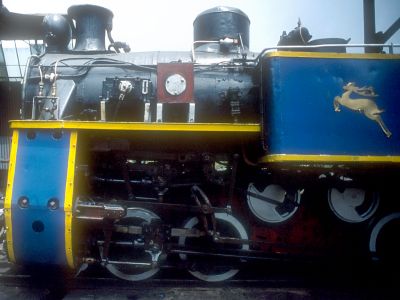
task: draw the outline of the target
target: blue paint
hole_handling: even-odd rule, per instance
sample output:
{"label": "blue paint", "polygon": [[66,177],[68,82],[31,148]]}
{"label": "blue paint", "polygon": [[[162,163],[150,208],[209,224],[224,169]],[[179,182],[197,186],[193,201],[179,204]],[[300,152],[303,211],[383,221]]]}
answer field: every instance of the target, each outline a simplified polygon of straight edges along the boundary
{"label": "blue paint", "polygon": [[[363,59],[270,57],[263,60],[264,110],[265,142],[270,154],[301,154],[352,155],[356,156],[371,155],[400,155],[400,60],[388,59]],[[341,96],[344,91],[343,86],[350,82],[354,82],[357,87],[372,86],[379,96],[373,99],[380,109],[386,110],[381,115],[382,119],[393,135],[388,139],[377,123],[369,119],[363,114],[341,106],[341,112],[335,112],[333,104],[335,96]],[[353,93],[350,98],[368,98]]]}
{"label": "blue paint", "polygon": [[[17,263],[28,264],[34,264],[41,263],[59,265],[66,265],[65,250],[65,216],[63,208],[67,172],[70,136],[70,132],[64,132],[60,139],[53,138],[51,130],[36,131],[35,139],[29,139],[25,130],[21,130],[19,137],[12,202],[12,215],[14,250]],[[58,198],[60,206],[57,210],[48,209],[48,201],[52,198]],[[26,209],[19,206],[18,201],[23,195],[29,199],[29,205]],[[32,226],[36,221],[38,225],[43,225],[43,231],[38,230],[41,226]]]}

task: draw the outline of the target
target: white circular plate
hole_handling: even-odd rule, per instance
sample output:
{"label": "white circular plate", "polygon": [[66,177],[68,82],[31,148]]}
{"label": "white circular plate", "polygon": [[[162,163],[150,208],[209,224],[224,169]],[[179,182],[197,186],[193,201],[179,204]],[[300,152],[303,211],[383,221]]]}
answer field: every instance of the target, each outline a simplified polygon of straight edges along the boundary
{"label": "white circular plate", "polygon": [[[259,219],[267,223],[281,223],[290,219],[298,209],[301,198],[301,191],[296,191],[293,196],[293,200],[287,200],[287,193],[289,192],[279,185],[275,184],[271,184],[265,187],[263,191],[260,191],[250,182],[247,192],[247,203],[252,213]],[[291,203],[285,202],[286,201],[292,201]]]}
{"label": "white circular plate", "polygon": [[328,201],[331,209],[338,218],[346,222],[353,223],[357,223],[362,222],[370,218],[376,211],[379,205],[379,197],[377,193],[372,193],[372,197],[367,197],[367,193],[364,189],[350,188],[346,188],[342,193],[338,190],[334,188],[329,190],[328,197]]}

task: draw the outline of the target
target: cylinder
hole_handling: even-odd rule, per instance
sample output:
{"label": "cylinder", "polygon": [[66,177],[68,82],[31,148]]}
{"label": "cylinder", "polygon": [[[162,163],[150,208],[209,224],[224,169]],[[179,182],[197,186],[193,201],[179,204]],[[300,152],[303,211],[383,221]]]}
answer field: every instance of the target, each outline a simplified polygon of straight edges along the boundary
{"label": "cylinder", "polygon": [[106,51],[105,44],[105,30],[112,30],[112,23],[113,13],[109,10],[100,6],[90,5],[78,5],[72,6],[68,9],[68,14],[76,23],[76,45],[73,51]]}
{"label": "cylinder", "polygon": [[[194,41],[218,41],[227,37],[230,38],[238,38],[240,34],[244,48],[249,49],[249,33],[250,21],[247,15],[239,9],[224,6],[220,6],[205,11],[198,15],[193,23],[194,29]],[[195,47],[200,46],[200,43],[196,43]]]}

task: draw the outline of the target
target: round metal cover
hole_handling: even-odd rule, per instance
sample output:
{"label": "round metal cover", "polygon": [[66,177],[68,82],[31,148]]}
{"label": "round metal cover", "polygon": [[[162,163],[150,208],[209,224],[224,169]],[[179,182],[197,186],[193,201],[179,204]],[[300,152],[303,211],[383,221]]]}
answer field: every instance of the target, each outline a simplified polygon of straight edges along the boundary
{"label": "round metal cover", "polygon": [[331,209],[338,218],[346,222],[353,223],[358,223],[366,220],[370,218],[376,211],[378,207],[379,201],[379,197],[377,193],[369,193],[363,189],[351,188],[346,188],[342,193],[334,188],[329,191],[328,197],[328,201]]}
{"label": "round metal cover", "polygon": [[276,184],[271,184],[267,186],[261,191],[260,191],[250,182],[247,192],[247,203],[252,213],[259,219],[267,223],[281,223],[291,218],[298,209],[300,203],[301,195],[301,191],[291,192]]}
{"label": "round metal cover", "polygon": [[185,79],[182,75],[178,74],[173,74],[168,77],[165,82],[165,86],[166,90],[170,95],[177,96],[182,94],[186,89],[187,84]]}

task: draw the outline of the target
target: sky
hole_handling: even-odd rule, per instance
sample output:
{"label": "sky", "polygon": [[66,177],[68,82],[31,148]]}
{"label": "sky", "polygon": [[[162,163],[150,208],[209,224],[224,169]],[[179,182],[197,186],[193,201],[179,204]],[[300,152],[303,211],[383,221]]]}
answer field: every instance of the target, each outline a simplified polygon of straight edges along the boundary
{"label": "sky", "polygon": [[[153,50],[166,51],[186,51],[191,49],[193,40],[193,22],[197,15],[203,11],[221,5],[239,8],[250,17],[250,50],[258,52],[267,47],[276,45],[283,30],[288,32],[297,26],[298,17],[302,19],[302,25],[308,28],[314,39],[331,37],[351,39],[351,43],[363,43],[363,15],[362,0],[198,0],[172,0],[164,1],[148,0],[144,1],[130,0],[56,0],[3,0],[3,4],[7,7],[9,11],[21,13],[61,13],[65,14],[69,6],[79,4],[94,4],[105,7],[113,11],[114,17],[113,36],[114,40],[127,42],[131,47],[133,51],[149,51]],[[400,15],[400,0],[375,0],[376,14],[376,31],[385,31]],[[389,42],[400,44],[400,31]]]}

